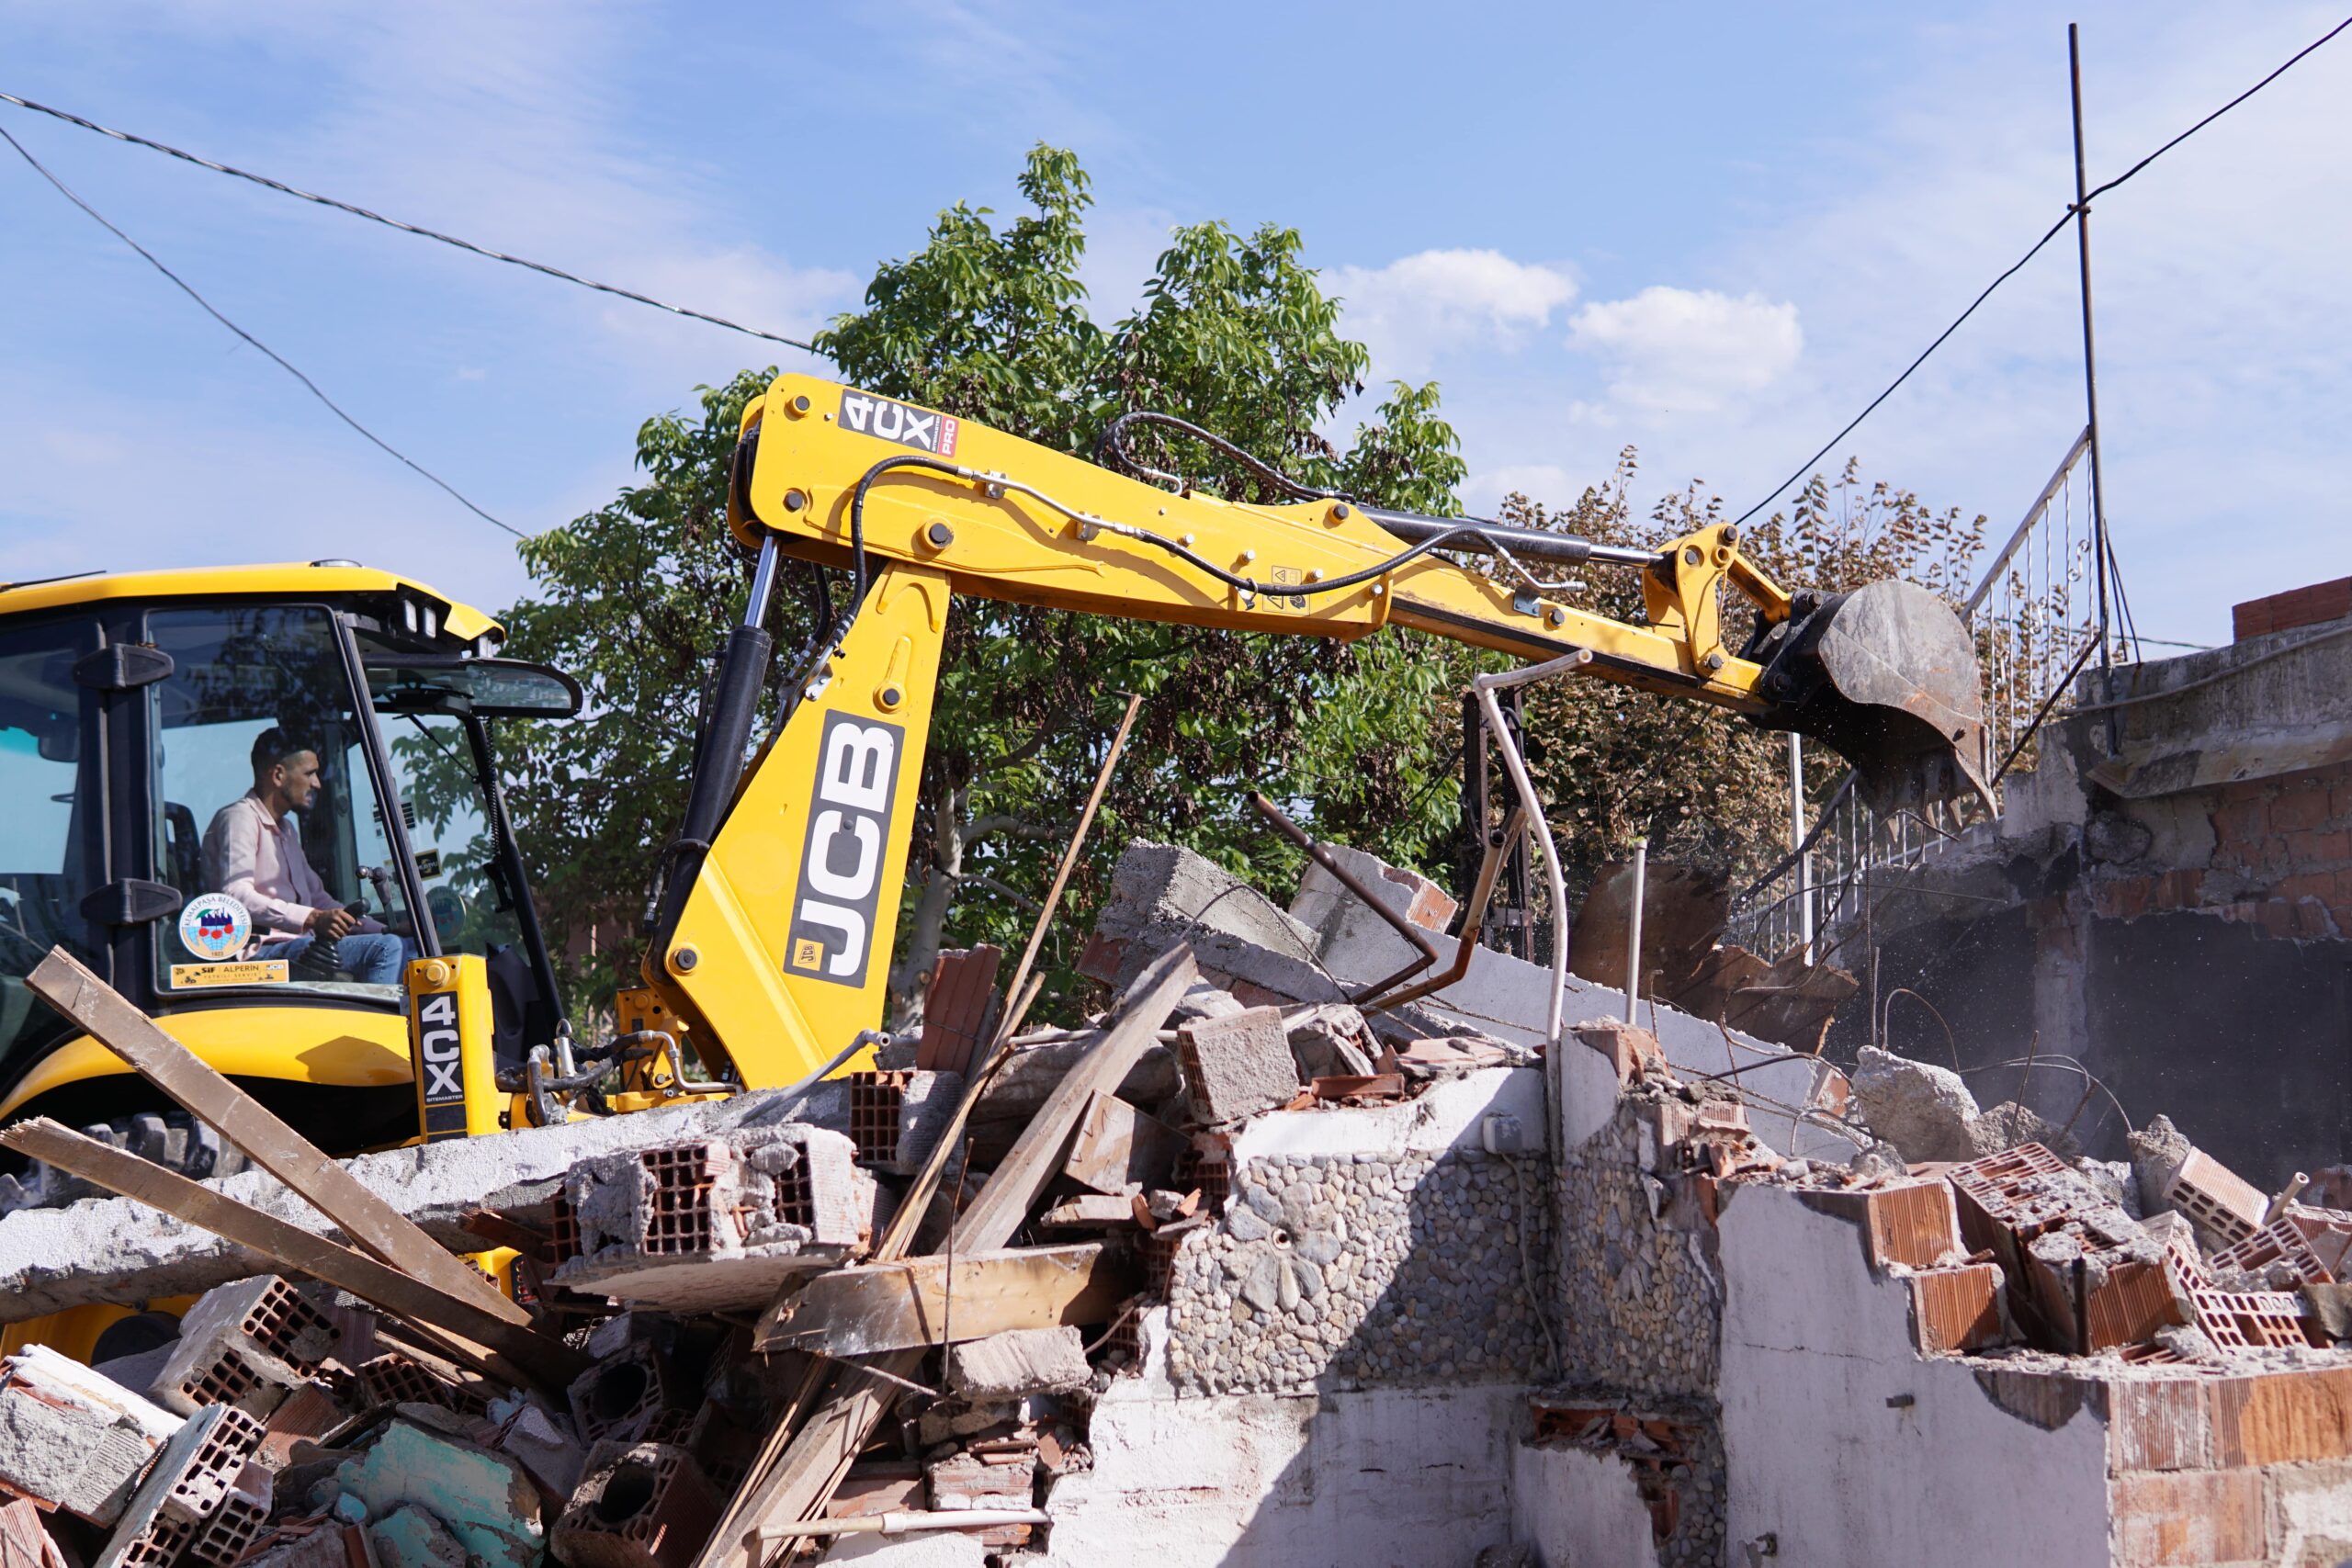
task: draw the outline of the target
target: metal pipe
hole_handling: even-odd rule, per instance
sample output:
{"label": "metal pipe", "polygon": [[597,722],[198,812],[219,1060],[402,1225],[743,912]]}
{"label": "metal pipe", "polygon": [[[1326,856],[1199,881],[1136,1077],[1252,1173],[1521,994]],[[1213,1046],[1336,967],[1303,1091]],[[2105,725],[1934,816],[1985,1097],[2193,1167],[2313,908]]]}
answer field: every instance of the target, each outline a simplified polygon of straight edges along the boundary
{"label": "metal pipe", "polygon": [[1625,1021],[1631,1027],[1638,1024],[1643,925],[1646,866],[1646,836],[1633,840],[1633,882],[1627,944],[1627,978],[1625,989]]}
{"label": "metal pipe", "polygon": [[1486,850],[1457,938],[1455,960],[1443,974],[1422,980],[1403,990],[1361,1005],[1365,1011],[1387,1010],[1445,989],[1465,977],[1478,947],[1484,919],[1503,866],[1526,832],[1527,814],[1525,807],[1515,804],[1500,834]]}
{"label": "metal pipe", "polygon": [[1015,1525],[1040,1525],[1051,1523],[1050,1516],[1041,1509],[964,1509],[932,1511],[892,1511],[876,1515],[841,1516],[800,1521],[783,1529],[762,1529],[758,1534],[763,1545],[803,1537],[855,1534],[896,1535],[943,1530],[976,1529]]}
{"label": "metal pipe", "polygon": [[1543,850],[1553,900],[1554,944],[1552,984],[1547,1010],[1545,1036],[1547,1051],[1556,1055],[1560,1043],[1569,948],[1564,870],[1555,839],[1520,750],[1504,719],[1497,693],[1581,668],[1592,661],[1591,650],[1583,649],[1533,666],[1474,677],[1472,683],[1488,728]]}
{"label": "metal pipe", "polygon": [[1792,852],[1795,855],[1795,889],[1800,942],[1805,965],[1812,965],[1815,937],[1815,914],[1812,902],[1812,882],[1810,858],[1807,850],[1807,829],[1804,784],[1802,736],[1792,730],[1789,734],[1789,757]]}
{"label": "metal pipe", "polygon": [[1353,874],[1341,865],[1327,846],[1317,842],[1261,792],[1251,792],[1251,806],[1288,840],[1341,884],[1343,888],[1374,913],[1416,949],[1419,956],[1388,976],[1360,989],[1350,1000],[1358,1006],[1433,965],[1437,961],[1437,951],[1427,934],[1392,908]]}
{"label": "metal pipe", "polygon": [[[2069,23],[2068,35],[2082,327],[2091,486],[2102,696],[2111,699],[2114,694],[2109,606],[2110,561],[2103,500],[2103,478],[2097,399],[2091,272],[2077,24]],[[2118,749],[2118,716],[2111,709],[2107,716],[2107,753],[2112,757]]]}

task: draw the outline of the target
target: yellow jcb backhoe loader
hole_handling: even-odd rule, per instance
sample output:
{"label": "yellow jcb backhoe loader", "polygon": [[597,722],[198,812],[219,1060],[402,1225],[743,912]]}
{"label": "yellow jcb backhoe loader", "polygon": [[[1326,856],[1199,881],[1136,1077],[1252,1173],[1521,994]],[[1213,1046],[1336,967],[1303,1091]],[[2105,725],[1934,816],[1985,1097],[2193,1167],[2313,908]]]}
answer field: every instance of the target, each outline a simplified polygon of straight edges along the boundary
{"label": "yellow jcb backhoe loader", "polygon": [[[641,987],[621,997],[619,1042],[575,1052],[502,805],[488,722],[572,715],[579,688],[559,671],[495,657],[502,633],[489,618],[404,579],[341,562],[0,584],[0,1120],[50,1114],[202,1175],[231,1156],[26,992],[21,976],[55,943],[76,953],[202,1055],[334,1153],[792,1081],[879,1026],[943,637],[957,593],[1199,626],[1351,638],[1396,625],[1540,661],[1584,649],[1586,673],[1817,736],[1849,758],[1882,803],[1983,792],[1984,735],[1973,645],[1954,614],[1923,589],[1891,581],[1833,596],[1792,595],[1747,560],[1732,525],[1710,525],[1657,550],[1600,546],[1569,536],[1385,510],[1295,486],[1244,453],[1224,449],[1292,500],[1269,505],[1223,500],[1133,460],[1131,431],[1166,417],[1131,414],[1106,433],[1101,465],[907,403],[798,375],[782,377],[747,411],[730,479],[729,525],[753,579],[705,711],[684,820],[663,856]],[[276,944],[220,886],[213,828],[255,782],[256,744],[271,729],[312,753],[324,784],[300,816],[299,841],[327,889],[405,947],[399,986],[337,964],[333,943]],[[794,667],[784,720],[748,764],[758,701],[777,655],[763,624],[785,571],[847,573],[842,610]],[[1645,618],[1625,625],[1575,607],[1547,574],[1576,568],[1639,572]],[[50,1170],[0,1175],[0,1208],[72,1196]],[[1755,633],[1736,649],[1724,641],[1726,588],[1756,606]],[[433,821],[417,822],[417,770],[435,770]],[[582,1092],[619,1066],[619,1095]]]}

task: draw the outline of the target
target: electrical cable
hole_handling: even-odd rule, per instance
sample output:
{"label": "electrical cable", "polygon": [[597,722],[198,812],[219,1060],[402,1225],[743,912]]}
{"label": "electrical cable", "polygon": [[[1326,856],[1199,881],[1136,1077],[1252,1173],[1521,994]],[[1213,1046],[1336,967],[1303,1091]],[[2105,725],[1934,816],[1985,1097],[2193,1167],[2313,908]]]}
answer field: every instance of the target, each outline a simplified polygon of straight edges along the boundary
{"label": "electrical cable", "polygon": [[[1893,395],[1931,355],[1960,328],[1996,290],[2019,271],[2075,217],[2077,209],[2071,203],[2062,216],[2013,264],[1992,281],[1903,371],[1841,430],[1757,503],[1734,521],[1740,525],[1777,500]],[[2293,66],[2352,26],[2350,16],[2252,85],[2154,150],[2120,175],[2087,191],[2081,205],[2086,210],[2090,201],[2126,183],[2159,158],[2270,85]]]}
{"label": "electrical cable", "polygon": [[229,318],[159,259],[93,208],[39,161],[4,128],[0,135],[39,175],[80,209],[130,248],[224,327],[282,368],[351,429],[387,454],[447,493],[481,519],[520,539],[531,536],[487,512],[445,480],[387,443],[332,400],[310,377]]}
{"label": "electrical cable", "polygon": [[115,140],[151,150],[210,171],[243,180],[267,189],[465,251],[485,258],[534,271],[553,278],[756,338],[777,343],[829,358],[808,342],[745,325],[707,312],[661,300],[629,289],[584,277],[550,265],[497,251],[461,238],[383,215],[354,204],[296,187],[269,176],[221,164],[148,138],[99,124],[70,112],[0,91],[0,100]]}

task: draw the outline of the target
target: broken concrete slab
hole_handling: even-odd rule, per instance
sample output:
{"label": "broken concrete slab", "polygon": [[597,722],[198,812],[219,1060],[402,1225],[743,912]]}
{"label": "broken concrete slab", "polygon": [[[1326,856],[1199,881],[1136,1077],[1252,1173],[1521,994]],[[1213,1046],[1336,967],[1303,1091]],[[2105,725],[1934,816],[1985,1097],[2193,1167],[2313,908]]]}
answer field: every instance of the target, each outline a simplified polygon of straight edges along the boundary
{"label": "broken concrete slab", "polygon": [[1857,1054],[1857,1066],[1849,1081],[1861,1118],[1874,1134],[1895,1146],[1909,1162],[1967,1161],[2001,1150],[1979,1148],[1971,1130],[1980,1113],[1976,1101],[1962,1077],[1951,1070],[1865,1044]]}
{"label": "broken concrete slab", "polygon": [[43,1346],[33,1345],[0,1359],[0,1488],[106,1528],[118,1522],[150,1462],[183,1426],[182,1418]]}
{"label": "broken concrete slab", "polygon": [[[1434,881],[1408,869],[1388,865],[1375,856],[1342,844],[1325,845],[1335,860],[1378,897],[1384,906],[1415,926],[1429,931],[1444,931],[1459,909],[1456,900]],[[1388,924],[1318,863],[1308,861],[1288,911],[1300,924],[1315,931],[1322,943],[1345,939],[1356,922],[1370,922],[1385,930]]]}
{"label": "broken concrete slab", "polygon": [[713,1312],[764,1306],[792,1274],[838,1266],[862,1252],[874,1230],[875,1181],[855,1164],[856,1147],[842,1134],[808,1126],[763,1129],[601,1156],[574,1164],[562,1188],[579,1236],[580,1253],[555,1270],[550,1281],[568,1290],[665,1312]]}
{"label": "broken concrete slab", "polygon": [[950,1390],[974,1404],[1000,1403],[1032,1394],[1074,1393],[1088,1386],[1093,1375],[1084,1354],[1082,1335],[1076,1326],[1009,1331],[948,1347],[945,1377]]}
{"label": "broken concrete slab", "polygon": [[[846,1113],[846,1086],[829,1084],[796,1106],[782,1089],[560,1125],[428,1144],[366,1155],[343,1162],[355,1177],[453,1251],[479,1251],[481,1240],[464,1227],[467,1214],[486,1206],[509,1213],[546,1204],[571,1167],[584,1157],[784,1122],[814,1123]],[[0,1321],[19,1321],[74,1306],[107,1301],[136,1305],[149,1299],[198,1292],[266,1269],[253,1255],[202,1229],[171,1218],[131,1199],[85,1201],[63,1210],[23,1210],[0,1218]],[[336,1235],[325,1217],[265,1173],[254,1170],[206,1184],[313,1234]]]}
{"label": "broken concrete slab", "polygon": [[1137,840],[1129,843],[1114,868],[1112,886],[1078,966],[1080,972],[1124,992],[1155,957],[1182,942],[1191,945],[1203,975],[1249,1002],[1272,998],[1305,1001],[1344,1000],[1346,996],[1317,963],[1321,934],[1297,920],[1254,886],[1189,850]]}
{"label": "broken concrete slab", "polygon": [[1268,1006],[1250,1009],[1226,1018],[1197,1021],[1178,1026],[1179,1052],[1193,1120],[1213,1125],[1233,1122],[1288,1104],[1302,1089],[1279,1009]]}

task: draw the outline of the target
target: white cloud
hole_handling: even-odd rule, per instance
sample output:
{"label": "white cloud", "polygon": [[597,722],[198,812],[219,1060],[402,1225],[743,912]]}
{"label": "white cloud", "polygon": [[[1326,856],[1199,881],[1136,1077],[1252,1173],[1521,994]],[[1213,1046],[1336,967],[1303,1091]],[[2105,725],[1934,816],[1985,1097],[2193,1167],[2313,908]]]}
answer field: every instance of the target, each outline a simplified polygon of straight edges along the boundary
{"label": "white cloud", "polygon": [[1328,270],[1324,286],[1344,300],[1343,330],[1365,342],[1373,353],[1372,374],[1380,378],[1421,376],[1444,353],[1473,347],[1516,348],[1576,296],[1577,284],[1568,274],[1552,266],[1521,263],[1491,249],[1441,249],[1408,255],[1375,270],[1347,265]]}
{"label": "white cloud", "polygon": [[1714,291],[1652,286],[1625,299],[1589,303],[1570,321],[1570,345],[1604,358],[1611,364],[1610,397],[1620,401],[1659,412],[1713,412],[1772,386],[1796,364],[1804,343],[1795,304],[1771,301],[1753,293],[1735,298]]}

